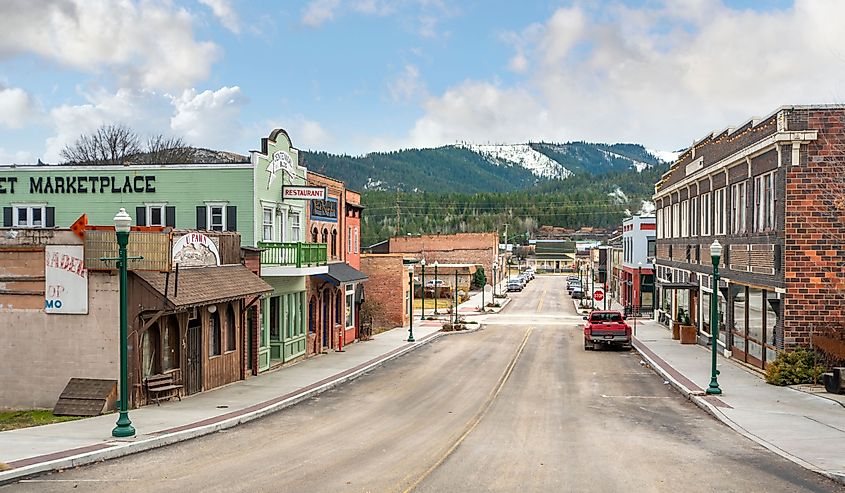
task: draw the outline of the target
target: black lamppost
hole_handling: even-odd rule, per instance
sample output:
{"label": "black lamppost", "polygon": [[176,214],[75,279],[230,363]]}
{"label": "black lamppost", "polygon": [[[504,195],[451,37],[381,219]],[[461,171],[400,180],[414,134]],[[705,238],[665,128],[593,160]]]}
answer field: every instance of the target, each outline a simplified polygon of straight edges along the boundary
{"label": "black lamppost", "polygon": [[492,265],[493,274],[494,286],[493,284],[494,290],[494,304],[495,302],[495,298],[497,295],[497,286],[498,282],[497,273],[497,262]]}
{"label": "black lamppost", "polygon": [[409,265],[408,268],[410,293],[409,298],[410,301],[409,306],[410,317],[409,318],[409,336],[406,342],[415,342],[413,334],[413,308],[414,286],[413,277],[414,269],[413,265]]}
{"label": "black lamppost", "polygon": [[433,265],[435,273],[434,292],[434,314],[438,316],[438,308],[439,286],[438,267],[438,263],[436,260]]}
{"label": "black lamppost", "polygon": [[594,270],[591,264],[590,269],[590,280],[589,278],[590,289],[589,294],[591,302],[591,310],[595,310],[594,287]]}
{"label": "black lamppost", "polygon": [[718,395],[722,393],[717,380],[717,376],[719,372],[717,369],[717,351],[719,330],[718,321],[718,304],[719,282],[719,272],[718,267],[722,251],[722,247],[718,240],[714,240],[710,247],[711,258],[713,267],[712,280],[711,306],[710,308],[711,316],[710,323],[712,354],[711,365],[711,381],[706,391],[707,394]]}
{"label": "black lamppost", "polygon": [[420,262],[422,274],[421,272],[421,291],[422,309],[421,320],[425,319],[425,292],[426,288],[425,275],[425,270],[426,262],[424,258]]}
{"label": "black lamppost", "polygon": [[118,258],[120,301],[119,313],[120,323],[120,402],[119,417],[112,432],[113,437],[129,437],[134,436],[136,432],[128,416],[128,405],[129,397],[127,368],[128,364],[128,346],[127,335],[128,331],[127,304],[127,251],[132,219],[122,207],[114,218],[115,232],[119,250]]}
{"label": "black lamppost", "polygon": [[638,262],[638,278],[637,285],[638,283],[637,304],[635,309],[639,314],[642,306],[642,288],[643,284],[642,279],[642,262]]}

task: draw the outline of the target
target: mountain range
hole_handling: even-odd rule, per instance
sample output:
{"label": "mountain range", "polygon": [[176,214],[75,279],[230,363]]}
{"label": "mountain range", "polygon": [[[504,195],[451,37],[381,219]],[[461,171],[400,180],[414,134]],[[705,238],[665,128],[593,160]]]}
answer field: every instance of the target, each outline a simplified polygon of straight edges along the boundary
{"label": "mountain range", "polygon": [[667,163],[660,158],[663,154],[648,150],[638,144],[599,144],[582,142],[558,143],[539,142],[516,144],[476,144],[462,143],[435,148],[417,149],[370,153],[362,156],[339,155],[322,152],[304,151],[304,161],[309,170],[344,180],[350,188],[362,191],[439,192],[475,193],[480,192],[509,192],[531,188],[576,177],[622,174],[635,176],[645,170],[666,167]]}

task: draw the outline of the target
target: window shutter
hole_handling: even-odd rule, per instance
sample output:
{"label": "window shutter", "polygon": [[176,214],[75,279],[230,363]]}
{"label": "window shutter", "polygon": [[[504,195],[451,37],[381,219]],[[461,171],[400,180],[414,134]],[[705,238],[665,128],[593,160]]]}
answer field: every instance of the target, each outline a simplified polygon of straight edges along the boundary
{"label": "window shutter", "polygon": [[4,207],[3,210],[3,226],[9,228],[11,228],[13,223],[12,220],[12,215],[13,211],[12,207]]}
{"label": "window shutter", "polygon": [[196,228],[199,230],[207,230],[206,221],[206,206],[196,206]]}
{"label": "window shutter", "polygon": [[166,226],[175,228],[175,214],[176,216],[175,206],[165,206],[165,224]]}
{"label": "window shutter", "polygon": [[226,209],[227,218],[226,221],[226,231],[237,231],[237,206],[227,206]]}
{"label": "window shutter", "polygon": [[147,226],[146,219],[146,207],[136,207],[136,226]]}
{"label": "window shutter", "polygon": [[55,227],[55,207],[46,207],[45,227],[50,228]]}

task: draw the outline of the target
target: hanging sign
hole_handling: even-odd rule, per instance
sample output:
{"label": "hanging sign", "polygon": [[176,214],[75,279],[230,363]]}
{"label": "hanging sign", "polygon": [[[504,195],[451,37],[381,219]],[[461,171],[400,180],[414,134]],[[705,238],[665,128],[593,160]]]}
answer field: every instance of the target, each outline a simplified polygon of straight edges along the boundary
{"label": "hanging sign", "polygon": [[178,263],[180,268],[187,267],[195,267],[220,266],[220,256],[217,245],[207,236],[199,233],[189,233],[176,240],[172,250],[172,261],[174,265]]}
{"label": "hanging sign", "polygon": [[84,265],[84,247],[80,245],[46,245],[45,250],[45,312],[49,314],[88,314],[88,272]]}
{"label": "hanging sign", "polygon": [[303,186],[289,185],[284,185],[282,188],[282,199],[289,199],[312,200],[325,200],[327,196],[327,191],[326,187]]}

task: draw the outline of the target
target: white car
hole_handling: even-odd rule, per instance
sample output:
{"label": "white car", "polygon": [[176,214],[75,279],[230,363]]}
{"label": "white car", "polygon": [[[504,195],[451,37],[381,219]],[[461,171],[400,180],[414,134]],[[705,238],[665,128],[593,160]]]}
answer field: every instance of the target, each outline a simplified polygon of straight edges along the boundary
{"label": "white car", "polygon": [[430,288],[434,287],[441,288],[445,287],[446,285],[445,281],[440,279],[432,279],[426,281],[426,287]]}

